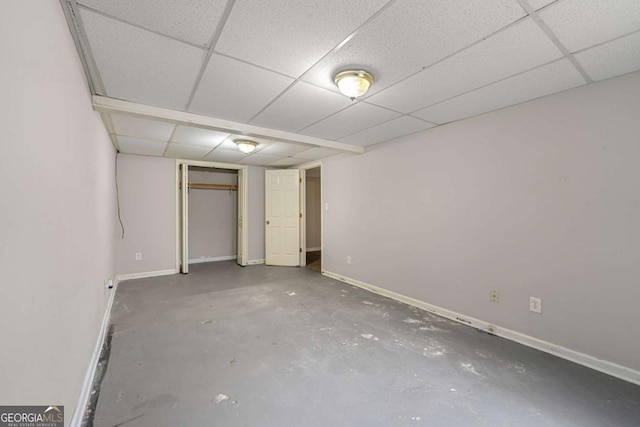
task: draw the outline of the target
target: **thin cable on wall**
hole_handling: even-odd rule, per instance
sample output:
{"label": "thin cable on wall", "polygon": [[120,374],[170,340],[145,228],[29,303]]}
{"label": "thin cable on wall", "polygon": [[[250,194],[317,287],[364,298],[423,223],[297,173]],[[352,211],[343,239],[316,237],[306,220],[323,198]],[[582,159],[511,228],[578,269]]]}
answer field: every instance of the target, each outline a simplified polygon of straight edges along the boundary
{"label": "thin cable on wall", "polygon": [[115,165],[115,177],[116,191],[117,209],[118,219],[121,226],[122,232],[121,239],[124,239],[125,234],[125,230],[123,222],[121,217],[120,202],[119,196],[118,175],[118,158],[119,152],[116,152]]}

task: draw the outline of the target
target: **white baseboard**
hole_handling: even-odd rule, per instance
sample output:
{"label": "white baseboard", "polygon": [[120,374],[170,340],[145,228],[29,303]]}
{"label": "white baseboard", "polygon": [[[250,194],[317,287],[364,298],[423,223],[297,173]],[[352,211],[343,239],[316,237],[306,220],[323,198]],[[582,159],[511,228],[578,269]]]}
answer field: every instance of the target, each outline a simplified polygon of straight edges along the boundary
{"label": "white baseboard", "polygon": [[176,274],[179,271],[175,269],[168,269],[166,270],[150,271],[148,272],[134,273],[119,275],[116,276],[116,280],[119,282],[128,280],[153,277]]}
{"label": "white baseboard", "polygon": [[320,251],[321,249],[321,247],[313,247],[311,248],[307,247],[306,250],[306,252]]}
{"label": "white baseboard", "polygon": [[542,340],[505,328],[446,309],[391,291],[354,279],[335,273],[323,270],[322,274],[326,276],[364,289],[389,298],[417,307],[429,312],[472,327],[488,332],[492,334],[539,350],[590,368],[635,384],[640,385],[640,371],[636,370],[601,359]]}
{"label": "white baseboard", "polygon": [[187,262],[190,264],[194,264],[212,262],[231,260],[236,260],[238,256],[234,255],[230,255],[226,256],[212,257],[205,258],[205,257],[193,259],[191,259]]}
{"label": "white baseboard", "polygon": [[94,380],[95,374],[105,339],[115,295],[119,281],[117,277],[115,278],[113,288],[109,290],[110,293],[95,347],[90,360],[79,398],[70,423],[70,427],[81,427],[87,405],[89,401],[90,395]]}
{"label": "white baseboard", "polygon": [[254,260],[251,260],[247,261],[247,265],[256,265],[263,264],[265,263],[265,259],[258,259]]}

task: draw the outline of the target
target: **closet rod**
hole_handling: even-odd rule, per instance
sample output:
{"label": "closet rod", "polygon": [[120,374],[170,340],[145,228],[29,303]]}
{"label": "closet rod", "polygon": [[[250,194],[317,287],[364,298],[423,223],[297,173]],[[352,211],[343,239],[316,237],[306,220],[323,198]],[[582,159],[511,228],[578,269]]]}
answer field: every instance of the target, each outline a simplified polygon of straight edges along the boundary
{"label": "closet rod", "polygon": [[237,185],[233,184],[221,184],[205,183],[193,182],[189,182],[188,185],[189,188],[212,189],[238,190],[237,189]]}

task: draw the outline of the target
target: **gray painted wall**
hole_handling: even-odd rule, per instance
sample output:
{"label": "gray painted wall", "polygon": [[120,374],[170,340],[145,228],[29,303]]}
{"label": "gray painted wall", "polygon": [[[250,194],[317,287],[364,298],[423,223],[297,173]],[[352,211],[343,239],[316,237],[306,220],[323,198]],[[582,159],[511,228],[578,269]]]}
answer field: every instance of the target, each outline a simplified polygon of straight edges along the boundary
{"label": "gray painted wall", "polygon": [[[370,148],[367,153],[323,162],[323,193],[331,208],[325,212],[323,261],[325,269],[634,369],[640,369],[640,342],[635,326],[640,323],[640,259],[640,72],[451,124]],[[543,315],[532,313],[528,308],[530,295],[543,299]],[[500,289],[500,304],[489,302],[489,290]],[[346,256],[352,256],[352,265],[346,265]]]}
{"label": "gray painted wall", "polygon": [[[235,256],[237,252],[237,191],[214,189],[205,189],[191,188],[189,192],[189,260],[196,260],[203,258],[211,258],[229,256]],[[189,181],[220,184],[237,184],[237,171],[224,171],[212,169],[204,171],[196,171],[189,169]]]}
{"label": "gray painted wall", "polygon": [[[117,257],[116,269],[119,275],[175,269],[176,255],[176,219],[175,160],[170,159],[132,155],[118,154],[118,174],[121,214],[125,229],[124,240],[118,236],[116,249]],[[139,252],[143,258],[137,262],[134,255]]]}
{"label": "gray painted wall", "polygon": [[42,2],[36,7],[28,2],[0,2],[0,55],[3,65],[0,69],[0,128],[3,150],[0,159],[0,268],[3,275],[0,290],[0,398],[1,404],[45,404],[54,402],[65,406],[67,426],[73,415],[96,342],[110,292],[105,289],[104,280],[114,277],[115,209],[114,151],[98,115],[93,111],[82,68],[59,2]]}
{"label": "gray painted wall", "polygon": [[305,207],[306,213],[306,244],[307,248],[319,248],[321,245],[321,209],[320,178],[312,177],[306,177],[306,203]]}

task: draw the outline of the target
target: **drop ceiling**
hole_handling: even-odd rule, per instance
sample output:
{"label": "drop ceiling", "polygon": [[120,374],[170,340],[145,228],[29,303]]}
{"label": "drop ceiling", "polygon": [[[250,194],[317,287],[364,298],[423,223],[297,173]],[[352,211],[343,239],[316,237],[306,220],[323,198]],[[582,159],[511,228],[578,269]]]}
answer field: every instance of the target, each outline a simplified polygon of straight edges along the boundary
{"label": "drop ceiling", "polygon": [[[343,1],[321,0],[136,0],[63,0],[63,4],[82,57],[92,91],[96,95],[198,116],[235,124],[227,128],[170,120],[165,117],[132,115],[128,112],[102,111],[102,117],[116,147],[124,153],[264,166],[289,167],[343,153],[345,147],[364,147],[593,82],[640,70],[640,0],[359,0]],[[376,79],[367,95],[353,102],[339,93],[332,79],[338,71],[355,67],[370,71]],[[241,154],[232,141],[247,134],[260,144],[253,154]],[[278,130],[261,132],[254,129]]]}

